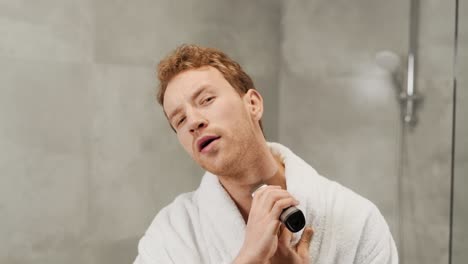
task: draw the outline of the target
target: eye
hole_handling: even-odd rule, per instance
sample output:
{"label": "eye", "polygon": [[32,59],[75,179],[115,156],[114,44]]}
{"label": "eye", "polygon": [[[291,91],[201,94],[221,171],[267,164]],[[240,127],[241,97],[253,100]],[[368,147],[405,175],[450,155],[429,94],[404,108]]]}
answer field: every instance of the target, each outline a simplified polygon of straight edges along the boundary
{"label": "eye", "polygon": [[203,104],[209,103],[211,101],[216,97],[212,96],[210,97],[209,97],[203,100],[202,103]]}
{"label": "eye", "polygon": [[178,122],[177,121],[177,126],[178,126],[185,120],[185,116],[182,116],[184,117],[180,118]]}

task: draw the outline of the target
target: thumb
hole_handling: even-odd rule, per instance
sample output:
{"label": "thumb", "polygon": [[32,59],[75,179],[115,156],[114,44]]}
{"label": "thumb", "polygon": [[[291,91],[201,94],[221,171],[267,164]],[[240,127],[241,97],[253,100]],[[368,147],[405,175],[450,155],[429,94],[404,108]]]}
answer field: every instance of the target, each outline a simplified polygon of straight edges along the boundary
{"label": "thumb", "polygon": [[306,227],[297,246],[297,252],[301,257],[305,257],[308,256],[309,252],[309,248],[312,237],[314,233],[313,229],[310,227]]}
{"label": "thumb", "polygon": [[279,238],[280,245],[289,248],[290,243],[292,238],[292,233],[282,224],[280,229]]}

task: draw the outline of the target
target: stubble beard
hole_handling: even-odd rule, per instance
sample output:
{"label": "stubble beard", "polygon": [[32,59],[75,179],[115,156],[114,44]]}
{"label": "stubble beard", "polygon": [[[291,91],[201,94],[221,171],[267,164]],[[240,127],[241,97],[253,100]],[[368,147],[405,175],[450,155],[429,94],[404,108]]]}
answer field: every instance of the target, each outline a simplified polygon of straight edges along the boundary
{"label": "stubble beard", "polygon": [[245,130],[242,134],[238,133],[239,137],[235,140],[233,150],[229,153],[229,157],[227,157],[223,164],[222,168],[217,175],[222,177],[229,181],[244,182],[245,172],[255,165],[258,161],[258,156],[259,154],[257,150],[259,149],[260,145],[255,136],[254,132],[249,130]]}
{"label": "stubble beard", "polygon": [[252,159],[254,139],[249,131],[238,131],[235,136],[222,138],[221,140],[225,140],[218,153],[214,160],[209,163],[202,164],[202,167],[206,170],[218,176],[231,180],[235,180],[240,178],[247,165],[251,162],[248,161]]}

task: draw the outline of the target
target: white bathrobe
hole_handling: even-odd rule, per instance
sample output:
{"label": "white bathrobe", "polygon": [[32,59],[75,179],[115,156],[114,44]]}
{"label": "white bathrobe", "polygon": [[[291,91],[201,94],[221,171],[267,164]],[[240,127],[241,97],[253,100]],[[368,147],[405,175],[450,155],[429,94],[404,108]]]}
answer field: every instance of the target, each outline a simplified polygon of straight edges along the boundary
{"label": "white bathrobe", "polygon": [[[281,156],[285,165],[285,170],[287,189],[300,203],[297,207],[302,210],[306,218],[306,224],[314,229],[314,233],[309,251],[312,264],[334,263],[348,264],[353,263],[399,263],[395,244],[386,222],[375,205],[366,199],[337,183],[320,176],[313,168],[287,148],[277,143],[268,143],[271,150]],[[233,201],[213,174],[206,172],[199,187],[196,191],[179,195],[174,201],[159,212],[139,243],[138,254],[134,264],[191,263],[231,263],[238,253],[243,243],[246,224]],[[293,234],[293,243],[297,243],[303,232]]]}

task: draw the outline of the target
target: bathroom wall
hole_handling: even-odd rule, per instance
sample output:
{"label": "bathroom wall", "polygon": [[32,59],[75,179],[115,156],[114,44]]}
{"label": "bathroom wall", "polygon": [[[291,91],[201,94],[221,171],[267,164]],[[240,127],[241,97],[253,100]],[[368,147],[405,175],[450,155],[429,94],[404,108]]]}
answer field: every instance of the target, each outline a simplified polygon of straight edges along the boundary
{"label": "bathroom wall", "polygon": [[[407,129],[401,137],[400,111],[396,98],[398,88],[387,73],[377,66],[375,56],[379,51],[389,50],[402,56],[403,70],[406,71],[406,56],[409,45],[409,1],[304,1],[283,1],[280,89],[279,139],[298,153],[324,176],[341,183],[374,202],[380,209],[390,226],[398,247],[402,263],[448,263],[451,147],[454,9],[454,1],[421,1],[419,22],[416,89],[425,97],[417,110],[418,124],[412,129]],[[401,176],[400,189],[397,176]]]}
{"label": "bathroom wall", "polygon": [[264,118],[266,135],[271,140],[277,140],[277,87],[280,5],[275,1],[222,1],[207,0],[199,1],[116,1],[102,0],[58,1],[48,0],[39,2],[5,1],[0,2],[0,71],[0,197],[0,263],[131,263],[137,253],[137,243],[159,209],[168,203],[179,193],[195,189],[199,183],[202,172],[182,150],[154,99],[156,86],[155,65],[168,52],[183,43],[196,43],[219,48],[227,52],[251,73],[257,86],[263,93],[268,111]]}

